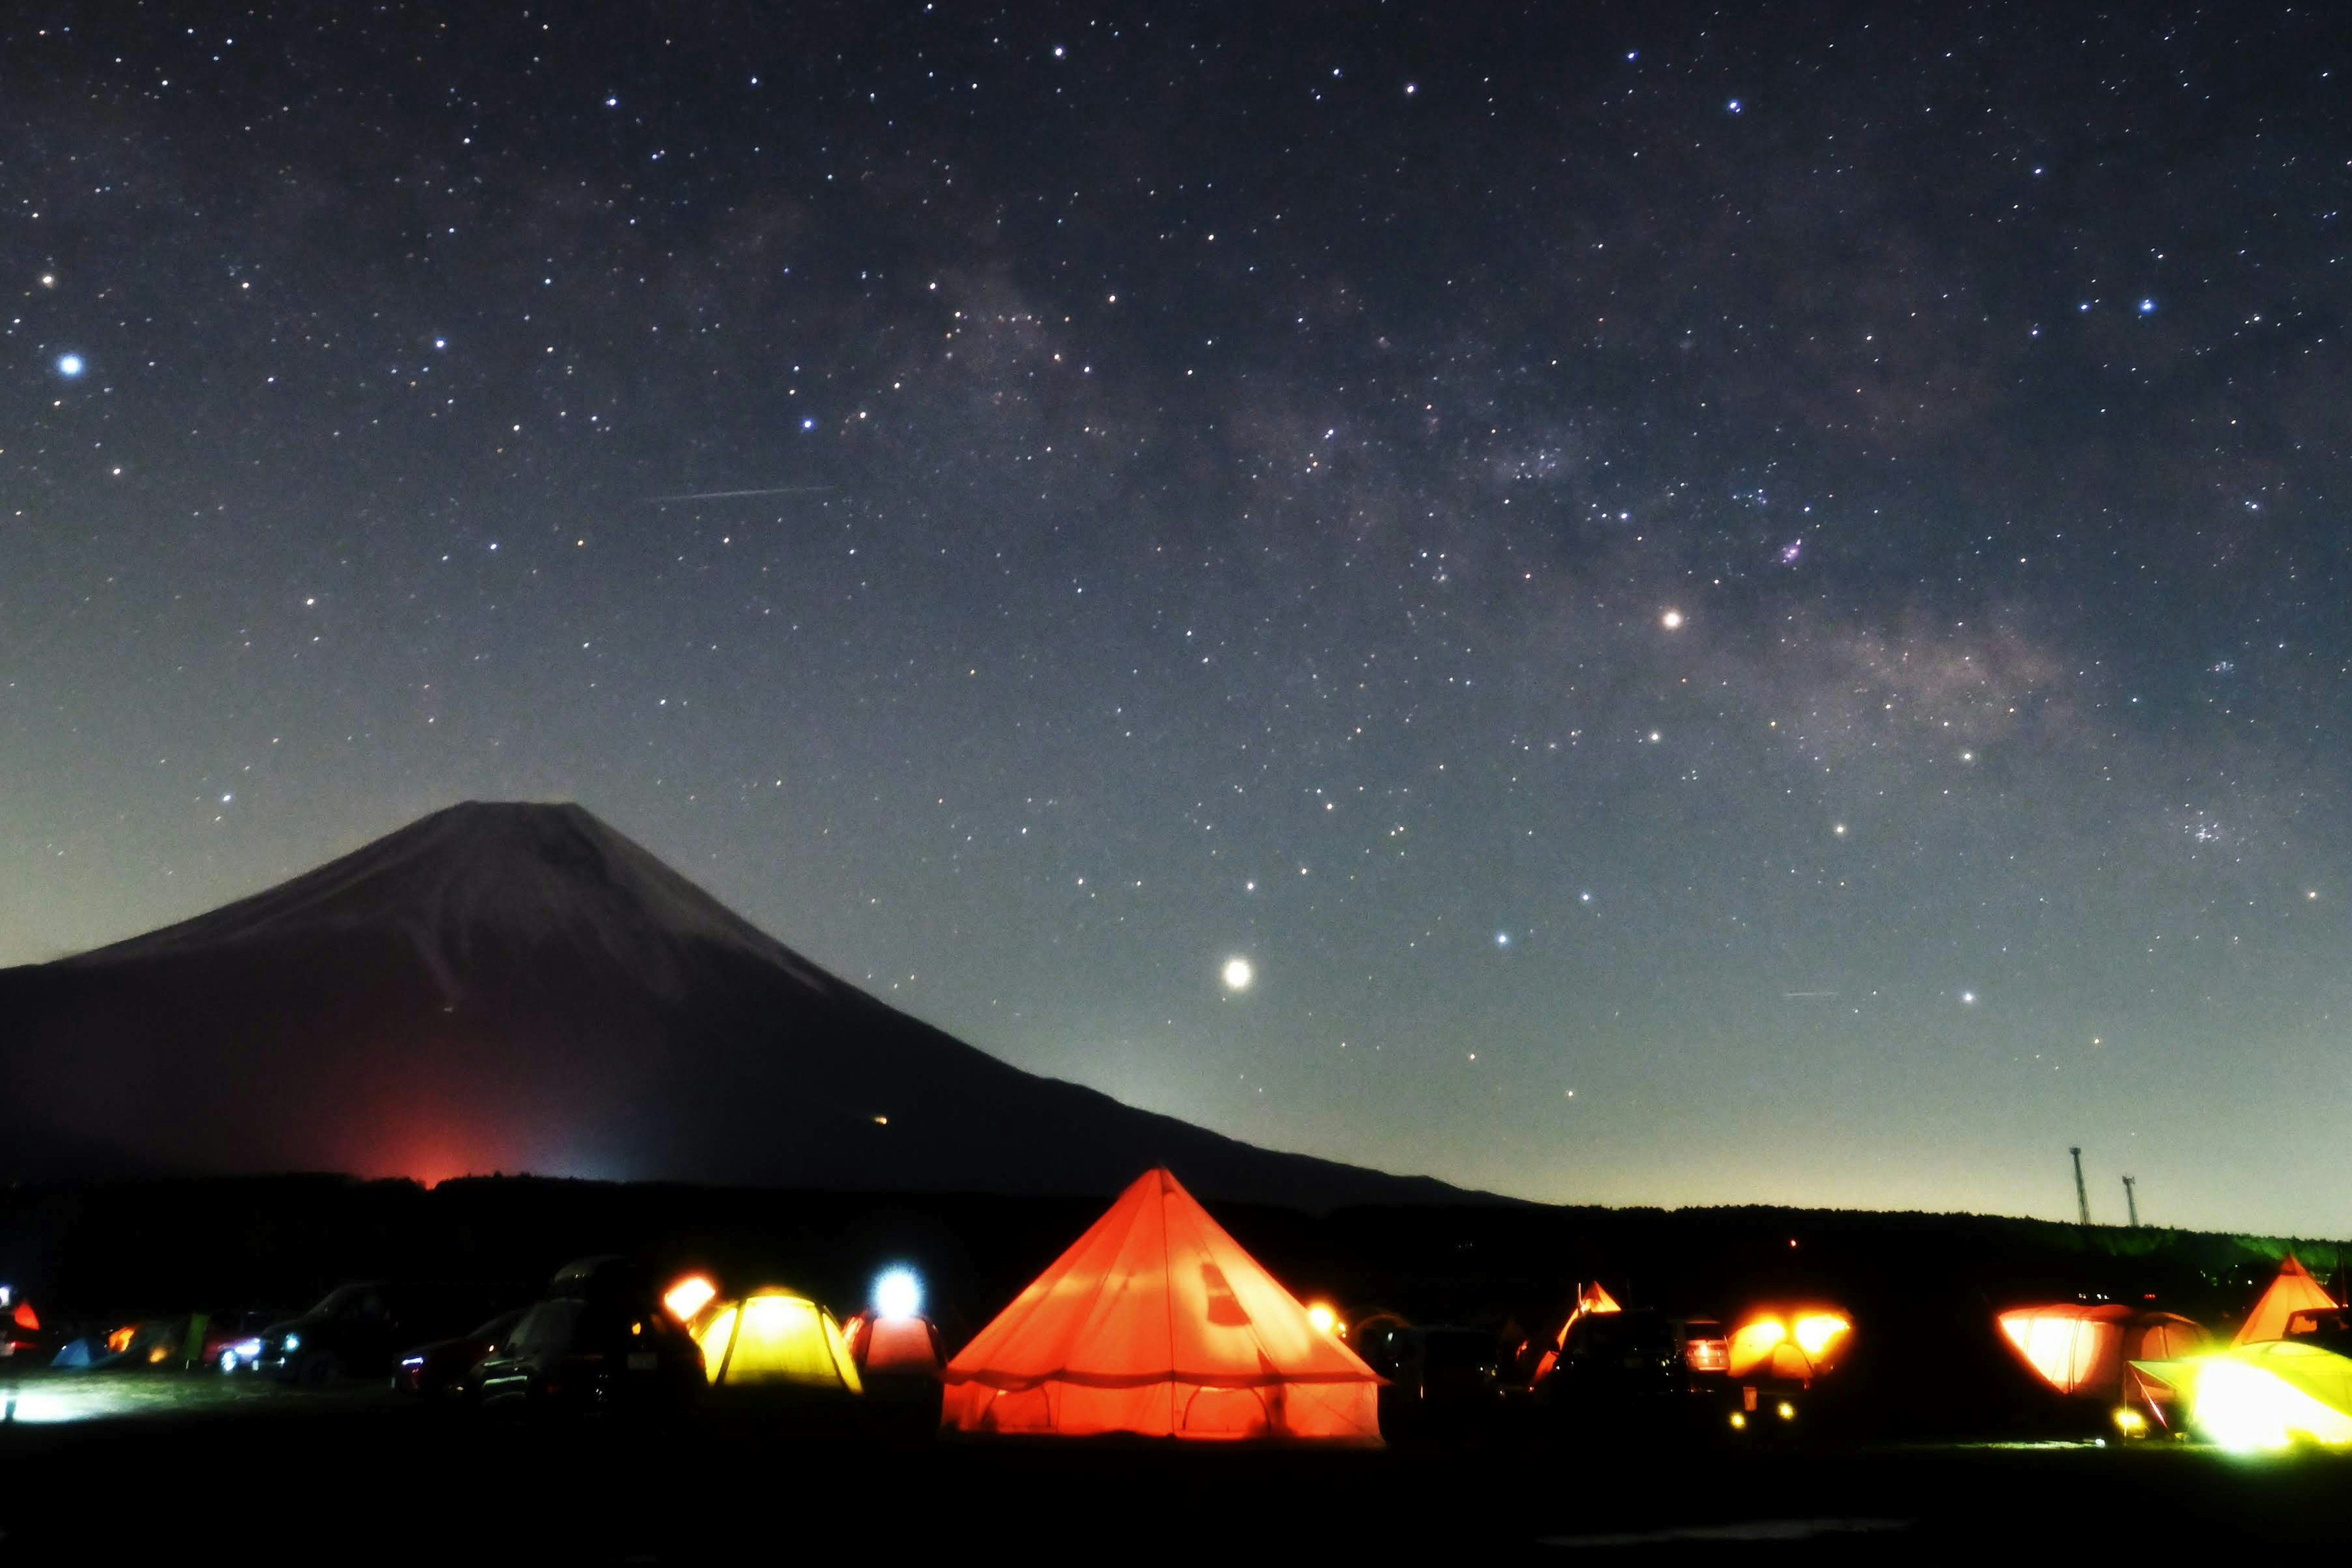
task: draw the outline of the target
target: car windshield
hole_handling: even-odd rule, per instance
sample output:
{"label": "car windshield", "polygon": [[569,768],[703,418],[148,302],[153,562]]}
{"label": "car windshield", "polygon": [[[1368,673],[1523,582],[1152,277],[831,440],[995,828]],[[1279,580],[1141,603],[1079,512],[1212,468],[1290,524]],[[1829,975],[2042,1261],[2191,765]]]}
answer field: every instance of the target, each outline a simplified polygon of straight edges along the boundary
{"label": "car windshield", "polygon": [[1671,1353],[1674,1348],[1671,1328],[1662,1320],[1643,1311],[1592,1315],[1580,1321],[1580,1336],[1592,1350],[1611,1352],[1638,1351]]}
{"label": "car windshield", "polygon": [[334,1289],[304,1315],[314,1318],[333,1318],[348,1315],[372,1288],[364,1284],[347,1284]]}
{"label": "car windshield", "polygon": [[510,1332],[504,1347],[510,1352],[529,1355],[542,1354],[567,1347],[583,1304],[572,1300],[540,1303],[529,1310]]}
{"label": "car windshield", "polygon": [[524,1314],[519,1310],[503,1312],[479,1324],[466,1336],[470,1341],[501,1341],[513,1328]]}

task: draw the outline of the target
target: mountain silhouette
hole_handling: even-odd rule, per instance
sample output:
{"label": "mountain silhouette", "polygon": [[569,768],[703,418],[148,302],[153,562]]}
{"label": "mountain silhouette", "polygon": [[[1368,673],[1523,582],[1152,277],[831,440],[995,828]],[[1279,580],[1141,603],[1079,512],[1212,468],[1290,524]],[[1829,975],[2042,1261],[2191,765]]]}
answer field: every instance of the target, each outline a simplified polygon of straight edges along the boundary
{"label": "mountain silhouette", "polygon": [[287,883],[159,931],[50,963],[0,971],[0,1179],[47,1180],[122,1174],[334,1170],[424,1178],[493,1171],[836,1189],[1110,1194],[1151,1165],[1167,1164],[1203,1195],[1320,1209],[1349,1203],[1456,1202],[1472,1195],[1441,1183],[1261,1149],[1068,1083],[1024,1072],[881,1003],[796,954],[579,805],[467,802],[438,812]]}

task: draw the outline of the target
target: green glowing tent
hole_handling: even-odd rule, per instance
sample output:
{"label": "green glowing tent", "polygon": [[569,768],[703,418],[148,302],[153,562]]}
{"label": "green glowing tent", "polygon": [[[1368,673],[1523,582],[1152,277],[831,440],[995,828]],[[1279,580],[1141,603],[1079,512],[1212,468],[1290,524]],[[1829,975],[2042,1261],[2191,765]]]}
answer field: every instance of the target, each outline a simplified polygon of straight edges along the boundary
{"label": "green glowing tent", "polygon": [[2221,1447],[2243,1450],[2275,1449],[2304,1442],[2340,1448],[2352,1446],[2352,1359],[2305,1341],[2281,1340],[2238,1345],[2214,1353],[2175,1361],[2136,1361],[2130,1364],[2143,1375],[2176,1391],[2191,1406],[2190,1424]]}

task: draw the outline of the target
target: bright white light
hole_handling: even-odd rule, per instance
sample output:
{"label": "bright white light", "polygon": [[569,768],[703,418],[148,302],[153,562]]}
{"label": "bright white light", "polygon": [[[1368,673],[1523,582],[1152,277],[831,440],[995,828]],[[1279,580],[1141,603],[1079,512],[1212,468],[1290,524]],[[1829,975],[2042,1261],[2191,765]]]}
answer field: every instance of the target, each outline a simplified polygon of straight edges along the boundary
{"label": "bright white light", "polygon": [[2138,310],[2143,314],[2153,313],[2157,308],[2156,302],[2151,299],[2144,299],[2139,301]]}
{"label": "bright white light", "polygon": [[1337,1316],[1332,1307],[1321,1302],[1318,1302],[1308,1306],[1307,1316],[1311,1326],[1318,1332],[1329,1334],[1337,1324]]}
{"label": "bright white light", "polygon": [[1973,1005],[1978,1001],[1977,994],[1972,991],[1963,991],[1960,995],[1960,1001],[1965,1005]]}
{"label": "bright white light", "polygon": [[1819,1357],[1823,1350],[1839,1335],[1846,1331],[1848,1326],[1843,1319],[1829,1314],[1811,1314],[1799,1319],[1794,1326],[1794,1337],[1808,1357]]}
{"label": "bright white light", "polygon": [[1254,967],[1245,958],[1236,956],[1229,959],[1223,967],[1222,977],[1226,988],[1237,992],[1248,989],[1254,981]]}
{"label": "bright white light", "polygon": [[2284,1448],[2302,1437],[2336,1447],[2352,1442],[2352,1418],[2268,1371],[2224,1354],[2205,1359],[2198,1377],[2193,1420],[2221,1447],[2240,1452]]}
{"label": "bright white light", "polygon": [[899,1267],[887,1269],[877,1278],[872,1291],[873,1303],[878,1314],[886,1318],[908,1318],[919,1314],[922,1302],[922,1289],[919,1277],[909,1268]]}
{"label": "bright white light", "polygon": [[1507,947],[1510,943],[1510,934],[1507,931],[1497,931],[1495,940],[1497,946]]}
{"label": "bright white light", "polygon": [[1685,623],[1685,617],[1679,610],[1671,608],[1664,611],[1660,617],[1662,626],[1668,630],[1679,629]]}
{"label": "bright white light", "polygon": [[58,356],[56,362],[56,369],[60,375],[68,378],[79,377],[85,370],[85,362],[81,355],[68,353]]}

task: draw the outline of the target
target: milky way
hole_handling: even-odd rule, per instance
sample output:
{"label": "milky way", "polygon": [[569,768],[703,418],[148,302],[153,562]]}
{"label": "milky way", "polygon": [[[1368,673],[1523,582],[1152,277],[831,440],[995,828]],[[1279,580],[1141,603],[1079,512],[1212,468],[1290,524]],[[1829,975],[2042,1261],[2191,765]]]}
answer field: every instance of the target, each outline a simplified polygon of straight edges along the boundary
{"label": "milky way", "polygon": [[2347,712],[2345,34],[2314,10],[1793,8],[1028,5],[988,12],[920,3],[824,8],[57,6],[0,24],[6,365],[0,413],[0,963],[44,959],[197,912],[464,796],[578,798],[819,963],[1010,1059],[1262,1142],[1547,1198],[2072,1211],[2068,1145],[2082,1144],[2103,1218],[2128,1172],[2152,1220],[2346,1231],[2336,1156],[2352,1112]]}

